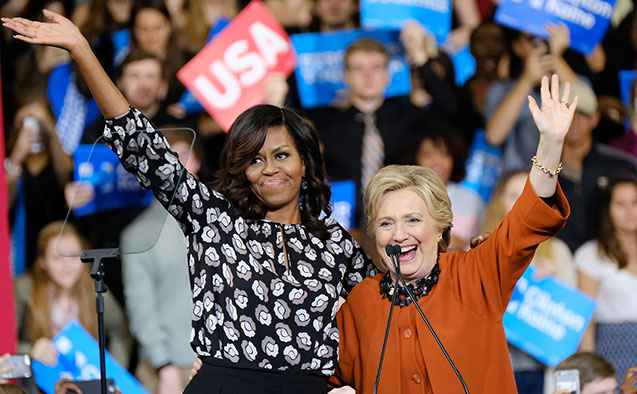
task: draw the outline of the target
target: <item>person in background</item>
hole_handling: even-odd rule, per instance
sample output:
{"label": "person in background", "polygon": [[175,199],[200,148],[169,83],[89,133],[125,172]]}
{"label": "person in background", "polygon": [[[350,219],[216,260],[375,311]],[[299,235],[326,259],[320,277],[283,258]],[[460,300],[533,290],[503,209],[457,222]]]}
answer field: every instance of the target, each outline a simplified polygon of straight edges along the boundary
{"label": "person in background", "polygon": [[[193,307],[191,298],[187,266],[187,240],[176,221],[155,198],[150,206],[122,231],[120,244],[122,251],[124,290],[131,331],[140,345],[140,351],[144,361],[138,367],[136,375],[140,381],[151,393],[166,394],[182,393],[187,384],[192,360],[195,356],[189,345],[191,316]],[[178,154],[180,161],[191,174],[197,176],[201,165],[201,150],[197,143],[190,152],[193,135],[187,132],[168,129],[162,131],[172,150]],[[142,253],[128,253],[148,249]]]}
{"label": "person in background", "polygon": [[461,131],[465,139],[467,146],[470,146],[476,131],[485,127],[486,123],[484,115],[487,93],[492,84],[496,81],[509,79],[509,45],[507,37],[503,28],[492,20],[488,19],[481,22],[479,26],[472,32],[470,42],[470,50],[476,62],[476,68],[475,72],[458,91],[458,113],[462,114],[453,121]]}
{"label": "person in background", "polygon": [[[536,249],[531,265],[536,269],[535,277],[544,277],[550,275],[560,280],[571,287],[576,287],[576,272],[572,254],[567,245],[555,236],[543,242]],[[481,233],[492,233],[511,209],[523,191],[527,176],[527,171],[509,171],[501,176],[490,199]],[[509,352],[516,382],[518,393],[522,394],[526,393],[530,394],[541,393],[545,384],[545,374],[552,372],[542,364],[530,356],[513,346],[509,344]]]}
{"label": "person in background", "polygon": [[467,147],[460,133],[451,126],[444,123],[438,122],[428,125],[426,132],[417,145],[417,151],[415,157],[414,164],[430,168],[439,176],[445,185],[450,199],[453,213],[453,221],[449,251],[468,249],[470,239],[478,235],[484,213],[485,205],[481,197],[474,191],[460,184],[465,175],[465,163],[468,157]]}
{"label": "person in background", "polygon": [[63,187],[70,179],[73,165],[72,158],[63,151],[56,132],[55,124],[45,97],[32,97],[27,91],[21,99],[23,103],[14,116],[13,126],[9,134],[7,157],[4,162],[4,167],[9,197],[14,267],[32,268],[36,257],[36,247],[38,234],[43,227],[51,221],[63,219],[66,211],[64,200]]}
{"label": "person in background", "polygon": [[[88,249],[88,245],[72,224],[58,221],[49,224],[41,230],[37,242],[37,261],[31,271],[16,278],[14,284],[19,341],[18,352],[31,354],[31,358],[51,367],[57,363],[58,354],[51,340],[71,321],[77,321],[93,338],[97,338],[98,330],[95,302],[94,283],[89,274],[90,265],[83,264],[79,257],[82,251]],[[111,354],[125,369],[128,365],[129,359],[130,343],[124,315],[111,293],[107,292],[104,296],[105,310],[105,333],[108,340],[108,349]]]}
{"label": "person in background", "polygon": [[595,316],[585,334],[580,347],[582,351],[593,351],[611,362],[615,369],[619,381],[629,367],[637,364],[637,290],[637,215],[637,176],[633,174],[608,178],[600,202],[600,211],[599,232],[597,238],[582,245],[575,253],[575,261],[578,270],[579,288],[597,301]]}
{"label": "person in background", "polygon": [[598,212],[600,193],[606,178],[614,174],[623,172],[637,175],[637,161],[629,155],[594,141],[593,132],[601,117],[597,109],[597,99],[592,89],[585,84],[572,85],[572,89],[580,98],[580,102],[564,144],[563,157],[564,170],[560,179],[560,184],[571,204],[572,214],[564,228],[557,236],[567,243],[573,252],[585,242],[595,237],[598,227],[598,216],[592,213]]}
{"label": "person in background", "polygon": [[539,97],[538,87],[542,76],[554,72],[559,75],[561,80],[573,84],[579,81],[578,77],[562,57],[563,52],[568,48],[570,40],[570,32],[565,25],[549,25],[545,28],[552,38],[547,42],[526,33],[520,33],[512,42],[512,50],[524,63],[522,71],[519,75],[512,74],[509,80],[497,81],[492,84],[487,94],[484,115],[487,120],[485,131],[487,142],[493,146],[501,146],[503,150],[503,170],[529,169],[528,157],[533,155],[538,138],[530,111],[525,106],[529,94],[538,101]]}
{"label": "person in background", "polygon": [[[615,375],[615,371],[612,364],[604,358],[596,354],[588,352],[577,352],[559,363],[556,367],[556,371],[573,370],[577,370],[579,374],[579,394],[615,394],[619,386]],[[624,378],[619,391],[620,394],[633,394],[637,393],[637,367],[633,367],[628,370]],[[553,394],[567,394],[572,391],[558,390]]]}

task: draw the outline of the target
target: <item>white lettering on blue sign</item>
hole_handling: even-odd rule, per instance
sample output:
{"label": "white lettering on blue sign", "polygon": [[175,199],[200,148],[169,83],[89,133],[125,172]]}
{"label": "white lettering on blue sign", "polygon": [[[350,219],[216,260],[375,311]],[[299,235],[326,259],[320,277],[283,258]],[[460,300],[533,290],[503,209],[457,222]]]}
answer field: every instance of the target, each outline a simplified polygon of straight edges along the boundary
{"label": "white lettering on blue sign", "polygon": [[586,324],[586,319],[582,316],[567,308],[563,302],[555,302],[551,297],[550,293],[541,289],[537,286],[529,285],[525,278],[521,278],[517,286],[524,294],[523,300],[518,305],[509,305],[507,312],[515,314],[517,318],[523,321],[557,341],[561,340],[566,334],[567,329],[577,332],[583,330]]}

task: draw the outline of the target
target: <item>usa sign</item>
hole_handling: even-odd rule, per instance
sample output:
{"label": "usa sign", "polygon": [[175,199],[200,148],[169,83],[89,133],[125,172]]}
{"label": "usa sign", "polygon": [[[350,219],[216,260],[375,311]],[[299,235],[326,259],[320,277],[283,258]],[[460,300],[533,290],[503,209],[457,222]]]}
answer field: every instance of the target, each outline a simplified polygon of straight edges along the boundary
{"label": "usa sign", "polygon": [[228,130],[238,115],[249,107],[262,103],[264,99],[264,83],[269,76],[275,73],[282,73],[287,76],[292,72],[295,66],[295,53],[290,40],[283,28],[267,10],[261,1],[252,1],[223,31],[178,72],[178,78],[195,96],[203,106],[215,119],[224,130]]}

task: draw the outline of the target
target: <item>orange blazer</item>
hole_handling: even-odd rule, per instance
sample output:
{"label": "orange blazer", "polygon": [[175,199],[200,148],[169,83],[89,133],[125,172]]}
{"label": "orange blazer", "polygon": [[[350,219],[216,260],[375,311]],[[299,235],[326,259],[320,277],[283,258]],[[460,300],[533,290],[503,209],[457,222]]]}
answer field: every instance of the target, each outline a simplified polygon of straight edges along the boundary
{"label": "orange blazer", "polygon": [[[537,245],[554,235],[564,226],[571,209],[558,183],[554,206],[550,207],[536,195],[527,179],[524,191],[510,212],[490,237],[477,247],[467,252],[442,253],[439,259],[440,271],[439,280],[428,295],[421,298],[418,302],[464,379],[471,394],[517,393],[502,323],[502,319],[516,282],[531,262]],[[414,306],[404,307],[395,306],[379,386],[378,393],[426,393],[447,394],[464,393],[460,382]],[[353,289],[346,302],[336,314],[340,336],[339,361],[335,374],[329,381],[332,388],[350,384],[360,394],[372,394],[390,307],[390,300],[381,298],[379,283],[383,273],[364,280]]]}

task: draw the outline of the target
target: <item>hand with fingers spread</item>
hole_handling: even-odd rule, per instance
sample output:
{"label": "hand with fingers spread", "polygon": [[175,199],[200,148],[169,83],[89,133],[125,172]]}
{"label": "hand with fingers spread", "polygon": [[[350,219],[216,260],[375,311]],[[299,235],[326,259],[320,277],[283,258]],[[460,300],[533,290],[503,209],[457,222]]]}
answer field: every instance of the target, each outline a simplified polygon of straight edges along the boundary
{"label": "hand with fingers spread", "polygon": [[561,99],[559,92],[559,78],[555,73],[552,77],[550,90],[548,76],[543,76],[541,84],[541,110],[533,97],[528,95],[529,107],[532,114],[534,121],[540,132],[541,136],[550,138],[553,141],[563,142],[568,131],[578,102],[578,97],[575,97],[569,106],[570,84],[566,82]]}

